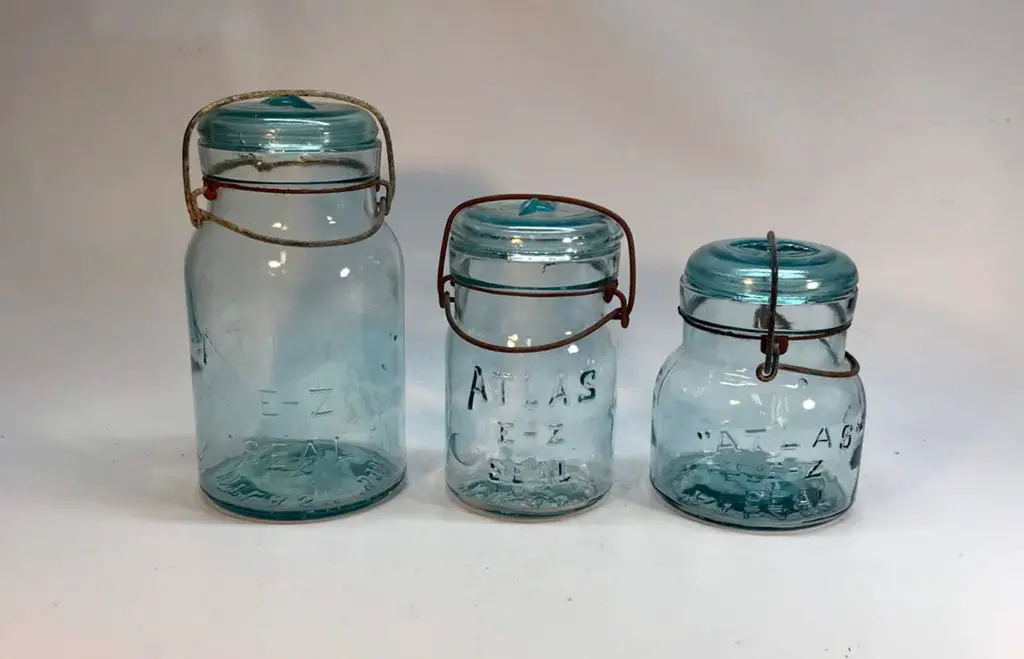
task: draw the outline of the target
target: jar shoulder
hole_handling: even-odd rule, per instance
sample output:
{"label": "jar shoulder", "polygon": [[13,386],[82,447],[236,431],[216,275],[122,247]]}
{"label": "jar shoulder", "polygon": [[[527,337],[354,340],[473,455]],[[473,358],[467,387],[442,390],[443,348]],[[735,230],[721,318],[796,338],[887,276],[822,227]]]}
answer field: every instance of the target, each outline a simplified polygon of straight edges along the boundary
{"label": "jar shoulder", "polygon": [[251,239],[211,223],[202,226],[193,232],[185,252],[184,269],[187,278],[206,272],[230,269],[245,270],[248,274],[254,271],[279,278],[300,269],[304,272],[320,268],[330,271],[333,278],[344,279],[355,276],[378,276],[382,273],[404,273],[404,258],[401,247],[392,229],[385,223],[377,233],[365,240],[353,244],[330,247],[286,247]]}
{"label": "jar shoulder", "polygon": [[[458,335],[453,328],[448,327],[445,333],[445,358],[450,367],[456,363],[470,362],[506,371],[568,373],[596,368],[613,373],[617,369],[618,347],[613,335],[605,326],[583,338],[566,346],[538,352],[514,354],[473,345]],[[470,334],[476,338],[499,348],[512,345],[512,340],[507,334],[507,328],[482,329],[471,328]],[[532,326],[528,319],[519,318],[515,337],[518,342],[533,346],[545,340],[531,341]]]}
{"label": "jar shoulder", "polygon": [[655,385],[654,400],[655,407],[676,405],[693,406],[717,410],[723,415],[742,414],[746,410],[783,409],[798,411],[804,416],[830,415],[836,410],[863,411],[866,406],[864,386],[859,375],[846,378],[830,378],[782,371],[770,382],[761,382],[755,374],[756,364],[730,364],[699,359],[681,346],[668,356],[658,374]]}

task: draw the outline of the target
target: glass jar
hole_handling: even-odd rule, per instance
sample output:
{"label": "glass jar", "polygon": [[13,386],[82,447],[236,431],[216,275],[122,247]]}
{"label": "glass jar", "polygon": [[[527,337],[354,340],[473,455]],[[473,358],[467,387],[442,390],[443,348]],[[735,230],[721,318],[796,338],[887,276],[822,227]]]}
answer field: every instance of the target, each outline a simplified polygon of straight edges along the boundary
{"label": "glass jar", "polygon": [[[454,209],[445,228],[438,270],[438,297],[450,325],[446,347],[446,483],[451,492],[465,504],[485,512],[522,517],[554,516],[584,509],[602,499],[612,485],[613,426],[616,403],[616,350],[607,323],[615,319],[626,328],[633,305],[635,282],[631,274],[628,298],[617,287],[622,236],[627,237],[631,273],[634,260],[632,236],[625,222],[614,212],[586,201],[565,197],[509,194],[470,199]],[[444,275],[445,253],[449,253],[449,274]],[[606,313],[606,305],[615,299],[619,305]]]}
{"label": "glass jar", "polygon": [[846,333],[854,316],[859,276],[850,257],[828,246],[792,240],[778,240],[770,232],[766,239],[722,240],[701,247],[689,258],[680,285],[683,344],[667,358],[656,379],[653,398],[651,481],[662,497],[685,514],[711,522],[753,529],[789,529],[812,526],[835,518],[849,509],[856,495],[865,419],[865,395],[856,361],[846,350]]}
{"label": "glass jar", "polygon": [[[199,110],[187,127],[183,148],[183,175],[189,214],[196,229],[187,250],[185,274],[200,482],[203,492],[222,509],[247,517],[282,521],[322,518],[362,508],[383,499],[403,482],[406,468],[404,437],[404,323],[402,254],[394,234],[385,223],[395,188],[390,132],[380,113],[364,101],[329,92],[284,90],[248,93],[224,99]],[[188,155],[192,130],[197,129],[204,187],[191,193]],[[385,141],[389,181],[381,180],[379,124]],[[199,194],[209,201],[208,211],[197,207]]]}

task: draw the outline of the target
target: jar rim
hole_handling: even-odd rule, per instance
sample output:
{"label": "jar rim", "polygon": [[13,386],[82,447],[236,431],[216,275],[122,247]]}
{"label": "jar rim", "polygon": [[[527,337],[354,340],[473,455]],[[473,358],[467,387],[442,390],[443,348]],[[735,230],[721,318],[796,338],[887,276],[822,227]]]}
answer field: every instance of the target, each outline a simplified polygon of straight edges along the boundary
{"label": "jar rim", "polygon": [[[681,288],[700,296],[761,305],[770,303],[772,275],[771,251],[767,239],[746,237],[721,240],[708,243],[695,250],[688,260],[680,282]],[[777,265],[777,305],[826,304],[844,300],[857,295],[859,279],[857,267],[849,256],[830,246],[814,242],[780,238],[776,243]]]}
{"label": "jar rim", "polygon": [[456,251],[478,257],[544,263],[583,261],[610,256],[619,252],[624,233],[619,225],[605,214],[576,204],[537,199],[487,201],[464,208],[454,219],[451,235],[451,247]]}
{"label": "jar rim", "polygon": [[374,146],[378,136],[378,124],[373,115],[365,109],[354,105],[333,101],[306,98],[290,95],[235,102],[218,108],[203,116],[197,126],[200,148],[228,151],[285,153],[344,152],[363,150]]}

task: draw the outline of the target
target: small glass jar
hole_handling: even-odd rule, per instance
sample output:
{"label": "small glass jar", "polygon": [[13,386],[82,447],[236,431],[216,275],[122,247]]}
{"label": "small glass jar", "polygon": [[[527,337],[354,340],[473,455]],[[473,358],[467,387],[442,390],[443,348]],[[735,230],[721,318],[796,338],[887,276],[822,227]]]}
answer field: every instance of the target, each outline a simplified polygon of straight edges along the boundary
{"label": "small glass jar", "polygon": [[853,318],[857,296],[858,272],[852,259],[826,245],[776,238],[771,232],[766,239],[722,240],[701,247],[689,258],[680,285],[683,344],[667,358],[656,379],[653,400],[651,478],[654,487],[666,501],[684,513],[706,521],[752,529],[793,529],[821,524],[846,512],[855,500],[865,419],[865,396],[857,362],[846,350],[846,332]]}
{"label": "small glass jar", "polygon": [[[627,239],[631,273],[634,259],[632,236],[625,222],[614,212],[586,201],[565,197],[509,194],[470,199],[454,209],[445,228],[438,270],[438,297],[450,325],[446,348],[447,487],[462,503],[485,512],[521,517],[554,516],[581,510],[599,501],[612,486],[613,427],[616,404],[616,350],[607,323],[614,320],[627,327],[636,285],[631,274],[628,297],[618,289],[621,238]],[[444,275],[445,253],[449,253],[449,274]],[[615,299],[619,305],[606,313],[606,305]]]}
{"label": "small glass jar", "polygon": [[[213,103],[195,114],[184,135],[183,171],[186,199],[195,230],[187,250],[185,270],[200,484],[204,493],[219,507],[246,517],[274,520],[301,520],[327,517],[362,508],[386,497],[402,483],[405,474],[403,261],[398,242],[385,222],[395,185],[390,133],[379,111],[361,100],[326,92],[284,90],[243,94]],[[197,129],[204,187],[192,193],[188,157],[192,130]],[[381,180],[379,121],[388,158],[389,181]],[[196,205],[200,194],[210,202],[206,211]]]}

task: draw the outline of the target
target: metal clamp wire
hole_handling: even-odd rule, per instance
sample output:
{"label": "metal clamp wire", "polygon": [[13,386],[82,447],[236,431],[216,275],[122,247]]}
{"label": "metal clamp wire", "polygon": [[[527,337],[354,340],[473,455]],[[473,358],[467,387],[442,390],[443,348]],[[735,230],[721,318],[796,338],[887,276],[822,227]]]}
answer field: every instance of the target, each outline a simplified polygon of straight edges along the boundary
{"label": "metal clamp wire", "polygon": [[[213,222],[229,230],[258,241],[281,246],[315,248],[353,244],[367,239],[379,231],[391,209],[395,188],[394,154],[390,130],[382,113],[366,101],[350,96],[327,91],[304,89],[255,91],[229,96],[208,104],[195,113],[186,127],[182,145],[182,170],[184,193],[189,217],[193,227],[198,229],[205,221]],[[384,140],[388,170],[387,181],[378,176],[372,180],[351,185],[307,188],[276,188],[222,180],[213,175],[203,176],[204,187],[193,190],[191,186],[190,163],[190,148],[192,135],[201,118],[216,109],[239,101],[282,96],[318,97],[335,100],[362,108],[372,114],[380,125]],[[274,194],[329,194],[373,188],[378,193],[382,187],[385,193],[383,197],[378,197],[375,204],[374,221],[367,230],[350,237],[318,241],[284,239],[251,231],[199,207],[197,201],[200,194],[209,200],[216,200],[220,188],[244,190]],[[346,163],[351,160],[346,158],[311,157],[303,155],[287,161],[265,163],[252,156],[239,158],[221,165],[217,173],[228,168],[249,164],[262,171],[283,166],[303,166]]]}
{"label": "metal clamp wire", "polygon": [[767,313],[762,316],[766,318],[766,332],[762,333],[754,331],[736,331],[724,326],[700,319],[678,308],[679,314],[687,324],[707,332],[733,338],[761,340],[761,352],[765,355],[765,360],[756,367],[755,374],[760,381],[767,382],[774,380],[780,370],[807,375],[831,378],[848,378],[858,375],[860,368],[859,362],[849,351],[844,354],[850,368],[838,371],[800,366],[781,362],[780,357],[788,351],[789,341],[822,340],[846,331],[850,326],[849,322],[830,329],[812,333],[778,336],[777,331],[777,319],[779,266],[776,236],[772,230],[767,235],[770,257],[771,282]]}
{"label": "metal clamp wire", "polygon": [[[475,346],[490,351],[511,354],[535,353],[558,349],[583,339],[616,318],[624,329],[628,327],[635,301],[636,283],[636,259],[634,239],[630,228],[622,217],[605,207],[577,198],[553,195],[523,194],[514,193],[485,196],[464,201],[453,209],[449,215],[443,233],[437,272],[437,290],[439,305],[444,309],[448,323],[457,336]],[[468,283],[444,271],[450,236],[455,218],[465,209],[476,205],[497,201],[525,201],[530,199],[569,204],[589,209],[605,216],[620,226],[626,239],[629,274],[628,296],[619,289],[617,279],[609,279],[603,286],[571,291],[514,291]],[[602,294],[606,303],[617,297],[620,304],[585,329],[553,342],[535,346],[505,346],[489,343],[473,337],[459,326],[452,309],[455,299],[444,287],[449,282],[458,287],[490,294],[518,297],[539,298],[558,298]]]}

